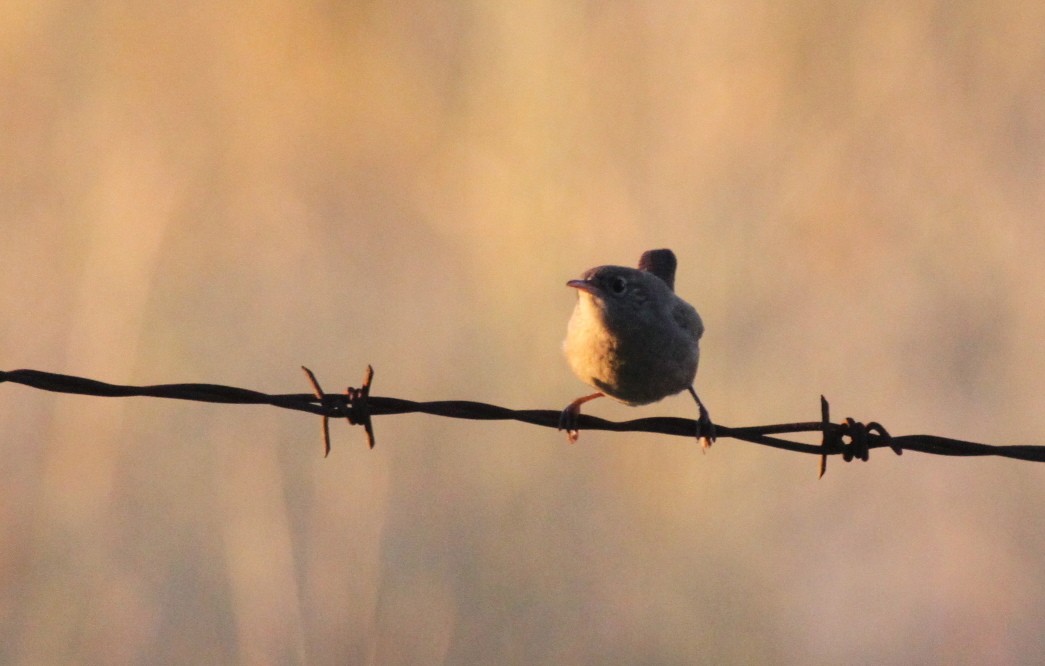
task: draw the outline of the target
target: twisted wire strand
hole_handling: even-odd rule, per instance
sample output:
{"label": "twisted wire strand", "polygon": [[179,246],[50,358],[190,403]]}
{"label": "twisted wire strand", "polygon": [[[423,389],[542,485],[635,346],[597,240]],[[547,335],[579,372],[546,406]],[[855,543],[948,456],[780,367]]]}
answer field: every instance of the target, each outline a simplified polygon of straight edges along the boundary
{"label": "twisted wire strand", "polygon": [[[305,369],[313,388],[313,393],[270,394],[249,389],[209,383],[186,383],[137,386],[113,384],[87,378],[29,369],[0,371],[0,382],[16,383],[45,391],[103,397],[150,397],[214,403],[268,405],[322,416],[325,451],[330,451],[328,418],[345,418],[352,424],[365,426],[370,447],[375,445],[371,417],[411,413],[474,420],[511,420],[558,429],[561,411],[545,409],[513,409],[480,402],[460,400],[419,401],[369,395],[373,371],[369,367],[362,388],[349,387],[344,394],[324,393],[311,370]],[[821,420],[760,426],[732,427],[716,424],[718,439],[730,438],[789,451],[820,456],[820,473],[825,472],[827,456],[840,455],[847,461],[857,458],[867,460],[870,449],[888,447],[899,455],[905,450],[945,456],[997,456],[1028,461],[1045,462],[1045,445],[994,445],[924,434],[892,436],[878,423],[863,424],[850,418],[841,423],[831,423],[827,400],[821,396]],[[582,413],[577,419],[578,429],[662,434],[694,438],[695,420],[673,417],[648,417],[624,421],[611,421]],[[796,442],[778,435],[819,432],[823,438],[820,444]]]}

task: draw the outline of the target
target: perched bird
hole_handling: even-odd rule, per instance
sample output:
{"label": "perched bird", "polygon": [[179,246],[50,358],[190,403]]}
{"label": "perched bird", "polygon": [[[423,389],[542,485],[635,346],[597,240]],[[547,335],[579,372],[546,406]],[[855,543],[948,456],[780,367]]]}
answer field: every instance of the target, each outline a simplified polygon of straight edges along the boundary
{"label": "perched bird", "polygon": [[640,259],[638,269],[611,265],[595,267],[585,272],[580,279],[570,280],[566,285],[578,290],[578,299],[569,323],[563,347],[569,365],[578,378],[599,391],[579,398],[563,409],[558,429],[565,430],[571,443],[578,439],[576,424],[582,403],[607,395],[629,406],[649,404],[685,390],[693,396],[699,411],[696,436],[704,449],[715,440],[714,425],[693,386],[699,359],[699,341],[704,331],[702,320],[694,308],[674,293],[674,280],[677,263],[674,253],[668,249],[646,251]]}

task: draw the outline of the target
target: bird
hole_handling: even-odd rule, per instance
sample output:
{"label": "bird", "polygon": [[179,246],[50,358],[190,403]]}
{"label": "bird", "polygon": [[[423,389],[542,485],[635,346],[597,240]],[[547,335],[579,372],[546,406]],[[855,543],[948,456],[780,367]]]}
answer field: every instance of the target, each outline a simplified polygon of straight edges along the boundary
{"label": "bird", "polygon": [[629,406],[647,405],[688,389],[698,408],[696,436],[704,451],[715,441],[715,427],[694,386],[699,359],[699,342],[704,332],[704,323],[694,307],[675,294],[674,287],[677,259],[671,249],[655,249],[643,253],[636,268],[611,265],[596,266],[583,273],[581,278],[568,281],[565,285],[577,290],[577,301],[568,325],[562,349],[575,376],[598,391],[573,400],[561,413],[558,430],[565,430],[570,444],[580,437],[576,423],[582,404],[605,395]]}

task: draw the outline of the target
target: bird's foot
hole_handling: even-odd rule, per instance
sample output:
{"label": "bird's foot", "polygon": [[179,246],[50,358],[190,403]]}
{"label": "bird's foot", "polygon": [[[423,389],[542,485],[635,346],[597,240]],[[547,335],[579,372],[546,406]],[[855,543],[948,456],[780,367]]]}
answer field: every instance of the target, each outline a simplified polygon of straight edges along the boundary
{"label": "bird's foot", "polygon": [[558,427],[559,431],[565,430],[567,435],[568,443],[573,444],[578,440],[579,432],[576,427],[577,419],[580,412],[579,406],[572,403],[561,411]]}
{"label": "bird's foot", "polygon": [[573,444],[579,439],[579,431],[577,427],[577,423],[580,413],[581,405],[589,401],[604,395],[601,391],[575,400],[562,410],[558,425],[558,430],[565,430],[567,435],[568,443]]}
{"label": "bird's foot", "polygon": [[688,390],[694,399],[698,407],[699,415],[697,420],[696,437],[704,452],[709,448],[716,439],[715,427],[711,420],[707,410],[698,396],[694,388],[691,385]]}
{"label": "bird's foot", "polygon": [[700,414],[697,421],[696,436],[704,452],[709,448],[716,439],[715,427],[706,409],[701,406],[700,410]]}

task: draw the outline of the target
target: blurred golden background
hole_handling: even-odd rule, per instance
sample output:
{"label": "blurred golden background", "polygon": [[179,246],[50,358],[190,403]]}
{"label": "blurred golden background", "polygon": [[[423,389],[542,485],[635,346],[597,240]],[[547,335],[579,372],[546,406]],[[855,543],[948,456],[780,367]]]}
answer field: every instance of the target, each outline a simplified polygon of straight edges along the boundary
{"label": "blurred golden background", "polygon": [[[0,369],[37,368],[121,383],[218,382],[273,392],[307,392],[299,364],[312,366],[327,389],[359,382],[367,362],[376,368],[374,394],[419,399],[473,399],[520,408],[560,408],[583,391],[559,351],[575,295],[563,283],[597,263],[632,264],[645,248],[672,247],[680,258],[677,291],[699,309],[707,326],[697,387],[718,423],[734,426],[818,419],[821,392],[838,416],[880,421],[896,434],[930,433],[998,444],[1045,444],[1045,224],[1045,5],[1037,2],[431,3],[294,3],[277,0],[252,3],[5,3],[0,23]],[[362,431],[333,423],[333,455],[322,459],[318,418],[268,408],[67,396],[3,384],[0,396],[0,663],[141,663],[1029,663],[1045,652],[1045,468],[1034,463],[873,452],[870,463],[833,463],[818,483],[814,458],[722,439],[707,455],[680,438],[587,432],[576,447],[548,428],[411,416],[376,418],[377,449],[366,451]],[[586,411],[610,418],[695,414],[686,395],[634,410],[599,400]]]}

